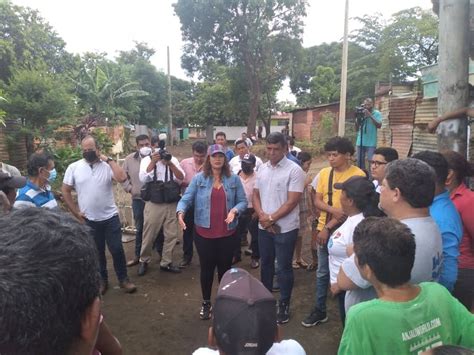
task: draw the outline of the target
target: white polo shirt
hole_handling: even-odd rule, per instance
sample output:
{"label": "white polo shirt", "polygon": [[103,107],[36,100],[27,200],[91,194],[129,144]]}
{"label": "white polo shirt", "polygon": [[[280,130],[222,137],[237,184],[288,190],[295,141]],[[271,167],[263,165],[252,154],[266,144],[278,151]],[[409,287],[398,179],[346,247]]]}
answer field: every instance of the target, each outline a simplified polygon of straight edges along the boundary
{"label": "white polo shirt", "polygon": [[[263,212],[267,214],[271,214],[277,211],[288,199],[288,192],[298,192],[302,193],[304,189],[305,175],[301,167],[296,164],[285,157],[273,167],[269,161],[263,164],[260,168],[257,174],[257,180],[254,188],[259,190],[261,205]],[[281,228],[281,233],[285,233],[291,231],[300,227],[299,214],[299,203],[295,208],[288,214],[280,219],[276,222]],[[263,229],[260,224],[259,228]]]}
{"label": "white polo shirt", "polygon": [[93,221],[101,221],[106,220],[118,214],[118,210],[114,200],[113,189],[113,173],[111,167],[106,162],[100,161],[90,165],[84,158],[69,165],[64,176],[63,183],[72,187],[76,190],[78,198],[78,203],[80,211],[84,213],[87,219]]}

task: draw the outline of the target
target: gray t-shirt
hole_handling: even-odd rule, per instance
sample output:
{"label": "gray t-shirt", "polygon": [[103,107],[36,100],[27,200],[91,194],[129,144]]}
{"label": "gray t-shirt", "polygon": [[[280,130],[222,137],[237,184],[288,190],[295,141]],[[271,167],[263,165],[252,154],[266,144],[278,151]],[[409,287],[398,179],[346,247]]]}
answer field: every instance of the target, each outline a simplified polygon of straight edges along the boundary
{"label": "gray t-shirt", "polygon": [[[411,283],[416,284],[427,281],[438,281],[442,266],[442,242],[441,235],[437,226],[431,216],[426,217],[412,218],[400,220],[410,228],[415,237],[416,248],[414,265],[411,274]],[[371,285],[367,280],[363,279],[359,272],[354,260],[354,254],[341,265],[348,278],[360,288],[346,292],[345,302],[346,313],[352,305],[377,297]]]}

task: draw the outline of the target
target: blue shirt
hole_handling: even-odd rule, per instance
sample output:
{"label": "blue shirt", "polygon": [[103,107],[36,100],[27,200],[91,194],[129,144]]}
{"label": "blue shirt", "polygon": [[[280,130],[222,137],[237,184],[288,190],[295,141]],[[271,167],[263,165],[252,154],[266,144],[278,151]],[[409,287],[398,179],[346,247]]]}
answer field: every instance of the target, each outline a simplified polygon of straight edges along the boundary
{"label": "blue shirt", "polygon": [[226,147],[226,152],[225,154],[227,158],[228,162],[229,161],[234,157],[234,153],[231,149],[227,148]]}
{"label": "blue shirt", "polygon": [[[363,134],[362,137],[362,146],[367,147],[377,147],[377,128],[371,118],[367,117],[364,121],[363,127],[359,127],[356,145],[361,147],[361,130]],[[382,122],[382,114],[377,110],[373,109],[372,115],[377,122],[381,124]]]}
{"label": "blue shirt", "polygon": [[58,205],[48,185],[48,189],[43,189],[34,184],[29,180],[25,186],[19,190],[18,195],[13,206],[15,208],[38,207],[52,208],[56,208]]}
{"label": "blue shirt", "polygon": [[301,162],[292,154],[290,153],[292,152],[288,152],[286,156],[287,159],[295,163],[299,166],[301,165]]}
{"label": "blue shirt", "polygon": [[440,275],[439,283],[446,287],[449,291],[452,291],[457,278],[459,247],[463,232],[461,219],[454,205],[450,199],[448,190],[436,196],[435,196],[432,204],[429,209],[432,217],[435,221],[440,231],[442,237],[443,251],[443,268]]}

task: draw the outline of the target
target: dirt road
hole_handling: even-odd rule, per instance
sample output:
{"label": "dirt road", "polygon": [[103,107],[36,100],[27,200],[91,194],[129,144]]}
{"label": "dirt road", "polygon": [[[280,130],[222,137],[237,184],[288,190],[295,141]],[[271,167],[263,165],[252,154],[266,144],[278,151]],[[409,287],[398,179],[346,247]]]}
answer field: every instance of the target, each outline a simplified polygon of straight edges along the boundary
{"label": "dirt road", "polygon": [[[111,288],[103,298],[103,313],[109,325],[122,344],[125,354],[190,354],[197,348],[206,345],[208,329],[210,322],[199,320],[201,297],[199,282],[199,266],[196,252],[192,264],[180,274],[170,274],[159,270],[158,258],[154,258],[146,275],[140,278],[136,275],[137,267],[129,268],[129,276],[138,287],[138,291],[131,295],[123,294],[116,286],[116,281],[110,256],[108,262]],[[292,297],[290,322],[283,327],[284,338],[291,338],[300,342],[308,354],[336,354],[342,330],[335,300],[328,297],[328,311],[329,321],[323,325],[307,329],[301,326],[301,322],[310,310],[314,302],[316,273],[295,269],[295,284]],[[180,159],[190,156],[191,150],[189,144],[168,149]],[[236,265],[245,268],[259,278],[259,270],[250,270],[250,257],[244,256],[243,261]],[[133,256],[134,241],[124,244],[127,259]],[[311,260],[308,237],[304,242],[304,255],[306,260]],[[182,253],[181,245],[177,245],[174,254],[175,263],[180,261]],[[312,170],[318,170],[323,164],[320,159],[316,159]],[[217,287],[217,280],[214,285],[214,294]],[[274,293],[277,298],[280,294]]]}

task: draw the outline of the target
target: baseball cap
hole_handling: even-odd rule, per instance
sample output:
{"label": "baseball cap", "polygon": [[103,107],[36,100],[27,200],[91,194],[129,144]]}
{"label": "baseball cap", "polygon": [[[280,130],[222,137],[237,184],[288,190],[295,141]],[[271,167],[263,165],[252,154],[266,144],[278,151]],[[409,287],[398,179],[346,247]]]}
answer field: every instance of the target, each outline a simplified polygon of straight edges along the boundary
{"label": "baseball cap", "polygon": [[369,181],[366,177],[358,176],[353,176],[341,183],[336,183],[333,185],[335,189],[343,190],[350,195],[366,195],[374,191],[375,191],[375,187],[373,183]]}
{"label": "baseball cap", "polygon": [[264,354],[272,347],[277,330],[276,315],[276,300],[261,282],[244,270],[239,268],[232,268],[224,274],[220,283],[213,311],[213,329],[217,344],[222,351],[227,354],[243,354],[247,355]]}
{"label": "baseball cap", "polygon": [[209,145],[208,151],[208,155],[212,156],[213,155],[219,153],[221,153],[225,155],[225,151],[223,146],[219,144],[214,144],[210,146]]}
{"label": "baseball cap", "polygon": [[243,163],[252,164],[256,164],[256,159],[255,155],[251,154],[245,154],[242,160]]}
{"label": "baseball cap", "polygon": [[7,188],[20,188],[26,185],[26,178],[22,176],[13,176],[9,173],[5,171],[0,169],[0,189]]}

